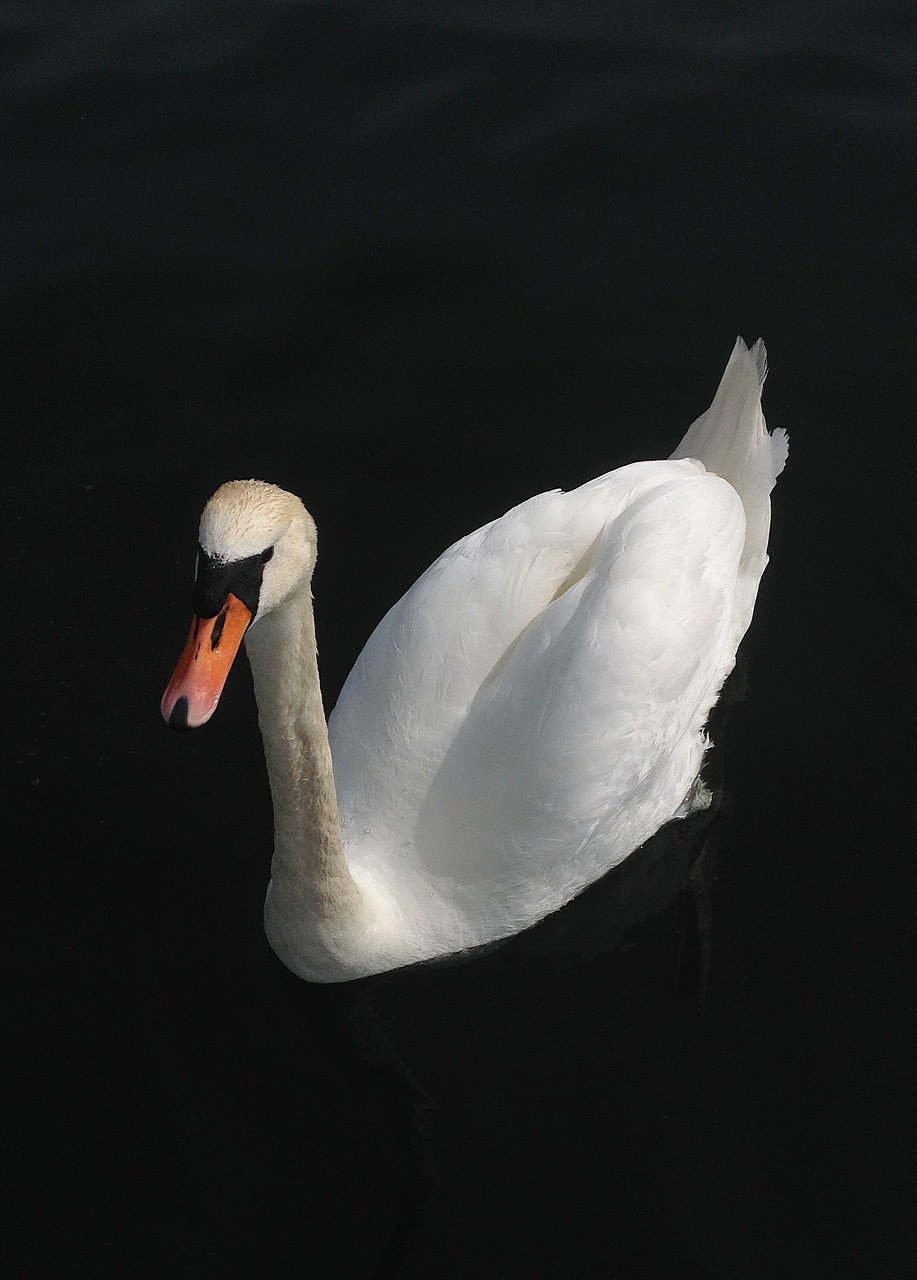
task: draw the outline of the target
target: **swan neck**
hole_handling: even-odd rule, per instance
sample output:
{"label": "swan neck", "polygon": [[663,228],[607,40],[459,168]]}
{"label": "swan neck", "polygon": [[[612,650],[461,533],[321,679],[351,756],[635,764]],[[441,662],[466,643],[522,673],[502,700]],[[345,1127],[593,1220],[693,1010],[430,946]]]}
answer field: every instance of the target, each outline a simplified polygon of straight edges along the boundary
{"label": "swan neck", "polygon": [[299,912],[313,917],[334,918],[357,908],[360,896],[344,855],[328,735],[320,688],[311,592],[308,583],[249,631],[246,643],[251,667],[274,810],[274,853],[272,863],[272,891]]}

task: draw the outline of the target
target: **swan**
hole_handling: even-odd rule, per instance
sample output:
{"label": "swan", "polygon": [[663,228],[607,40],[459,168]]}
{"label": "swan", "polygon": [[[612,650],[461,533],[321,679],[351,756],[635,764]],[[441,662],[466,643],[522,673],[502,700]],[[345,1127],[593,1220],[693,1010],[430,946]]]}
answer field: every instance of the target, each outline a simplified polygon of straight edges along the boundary
{"label": "swan", "polygon": [[711,803],[699,775],[707,746],[705,724],[749,624],[767,556],[771,491],[788,455],[785,431],[767,432],[760,405],[767,355],[760,340],[750,349],[738,338],[711,406],[691,427],[669,459],[629,464],[571,490],[540,493],[449,547],[386,614],[363,649],[326,724],[320,690],[311,588],[316,555],[316,525],[298,497],[258,480],[229,481],[209,499],[201,516],[190,635],[161,702],[162,715],[173,728],[195,728],[210,719],[243,638],[250,662],[274,810],[274,850],[264,912],[267,939],[284,965],[314,983],[351,980],[508,938],[556,910],[642,845],[662,825]]}

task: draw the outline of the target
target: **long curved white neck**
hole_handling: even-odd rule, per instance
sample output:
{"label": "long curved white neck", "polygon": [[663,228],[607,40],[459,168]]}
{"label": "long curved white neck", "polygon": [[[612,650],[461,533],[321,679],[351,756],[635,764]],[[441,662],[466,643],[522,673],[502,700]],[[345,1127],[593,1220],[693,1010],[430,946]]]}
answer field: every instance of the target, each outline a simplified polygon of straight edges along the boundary
{"label": "long curved white neck", "polygon": [[307,582],[281,605],[251,628],[246,637],[274,809],[274,851],[272,863],[272,890],[275,911],[298,918],[300,930],[305,919],[312,919],[321,933],[341,927],[358,915],[362,897],[351,875],[344,856],[328,736],[320,689],[311,591]]}

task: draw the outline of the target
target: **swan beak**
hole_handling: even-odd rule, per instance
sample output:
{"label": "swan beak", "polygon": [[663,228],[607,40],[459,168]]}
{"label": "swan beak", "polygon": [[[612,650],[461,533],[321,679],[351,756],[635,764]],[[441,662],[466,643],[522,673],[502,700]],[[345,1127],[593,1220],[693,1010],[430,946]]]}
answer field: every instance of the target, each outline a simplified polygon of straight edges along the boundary
{"label": "swan beak", "polygon": [[191,629],[184,649],[161,701],[161,713],[170,727],[181,730],[199,727],[209,720],[216,708],[230,669],[252,617],[251,611],[230,592],[219,614],[211,618],[192,617]]}

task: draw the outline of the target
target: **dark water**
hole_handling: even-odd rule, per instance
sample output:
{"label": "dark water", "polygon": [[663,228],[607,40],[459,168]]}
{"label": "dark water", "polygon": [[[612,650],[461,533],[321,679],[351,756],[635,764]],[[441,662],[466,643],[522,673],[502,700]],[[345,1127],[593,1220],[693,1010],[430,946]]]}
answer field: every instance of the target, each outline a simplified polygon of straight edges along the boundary
{"label": "dark water", "polygon": [[[305,1276],[504,1277],[731,1277],[911,1275],[914,1265],[914,926],[909,690],[915,315],[915,29],[908,4],[712,5],[690,16],[677,5],[529,4],[162,4],[3,5],[3,394],[14,440],[2,478],[9,534],[7,732],[15,760],[5,883],[12,1134],[4,1145],[5,1273],[18,1276]],[[322,531],[316,595],[324,685],[329,705],[375,620],[447,543],[535,491],[575,484],[624,461],[667,454],[710,397],[737,331],[769,344],[768,421],[791,431],[791,462],[776,491],[771,560],[747,644],[748,700],[733,706],[723,756],[728,802],[714,886],[713,970],[704,1013],[671,974],[682,926],[678,901],[612,952],[623,897],[590,895],[552,931],[467,964],[326,990],[293,981],[268,952],[259,920],[270,846],[270,810],[247,671],[239,671],[208,730],[179,739],[158,722],[158,700],[184,635],[197,517],[204,498],[227,476],[256,474],[303,493]]]}

